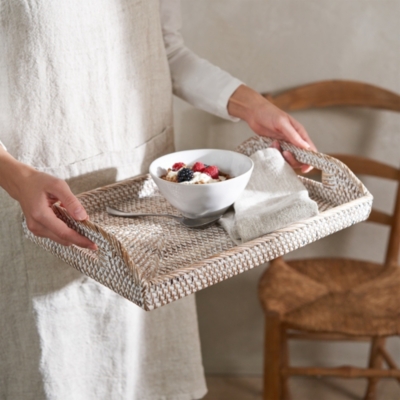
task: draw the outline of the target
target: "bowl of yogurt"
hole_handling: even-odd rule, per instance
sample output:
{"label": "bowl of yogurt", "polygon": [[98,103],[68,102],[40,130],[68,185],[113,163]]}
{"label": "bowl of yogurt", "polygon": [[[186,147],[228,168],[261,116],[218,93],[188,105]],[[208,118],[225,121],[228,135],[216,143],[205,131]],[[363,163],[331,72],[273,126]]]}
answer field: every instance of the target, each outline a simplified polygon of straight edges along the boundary
{"label": "bowl of yogurt", "polygon": [[244,155],[230,150],[210,149],[197,149],[176,152],[165,155],[152,162],[149,172],[161,193],[171,205],[175,207],[183,216],[190,218],[195,218],[222,215],[236,200],[245,188],[250,178],[254,166],[252,160]]}

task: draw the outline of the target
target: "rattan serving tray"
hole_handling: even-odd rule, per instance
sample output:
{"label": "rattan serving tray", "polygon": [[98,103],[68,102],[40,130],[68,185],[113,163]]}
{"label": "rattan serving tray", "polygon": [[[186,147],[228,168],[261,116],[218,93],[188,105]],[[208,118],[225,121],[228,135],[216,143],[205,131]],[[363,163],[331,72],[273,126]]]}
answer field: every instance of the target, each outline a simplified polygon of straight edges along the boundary
{"label": "rattan serving tray", "polygon": [[[107,205],[126,211],[169,213],[178,214],[176,210],[163,198],[149,175],[138,177],[83,193],[78,196],[90,216],[90,221],[78,222],[72,219],[63,208],[55,204],[54,209],[58,216],[71,227],[95,242],[99,248],[96,252],[75,246],[65,247],[50,240],[35,236],[24,226],[25,235],[40,246],[54,254],[76,269],[116,292],[146,310],[152,310],[167,304],[255,267],[368,218],[372,204],[372,196],[358,179],[343,163],[329,156],[299,149],[286,143],[281,143],[283,148],[291,151],[298,160],[322,170],[322,183],[303,177],[299,177],[307,188],[311,198],[318,203],[320,214],[238,246],[233,243],[224,229],[217,224],[202,230],[188,229],[174,220],[160,217],[150,217],[130,219],[109,216],[105,210]],[[270,139],[254,137],[243,143],[237,150],[248,155],[270,145]]]}

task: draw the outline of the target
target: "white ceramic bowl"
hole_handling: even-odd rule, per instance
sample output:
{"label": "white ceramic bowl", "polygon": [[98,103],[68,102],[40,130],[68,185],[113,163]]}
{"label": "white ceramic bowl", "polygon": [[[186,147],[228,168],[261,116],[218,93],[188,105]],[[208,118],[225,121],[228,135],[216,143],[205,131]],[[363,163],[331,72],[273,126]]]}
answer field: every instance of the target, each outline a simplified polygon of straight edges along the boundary
{"label": "white ceramic bowl", "polygon": [[[170,204],[180,211],[185,217],[194,218],[218,215],[226,211],[235,201],[247,185],[253,169],[253,161],[248,157],[244,155],[233,151],[213,149],[199,149],[197,150],[189,150],[172,153],[163,156],[153,161],[150,167],[150,174],[157,185],[160,191]],[[210,165],[215,165],[223,172],[229,174],[232,178],[225,181],[207,184],[196,184],[190,185],[177,183],[164,180],[159,177],[167,173],[167,169],[177,162],[183,162],[188,165],[192,165],[197,161]]]}

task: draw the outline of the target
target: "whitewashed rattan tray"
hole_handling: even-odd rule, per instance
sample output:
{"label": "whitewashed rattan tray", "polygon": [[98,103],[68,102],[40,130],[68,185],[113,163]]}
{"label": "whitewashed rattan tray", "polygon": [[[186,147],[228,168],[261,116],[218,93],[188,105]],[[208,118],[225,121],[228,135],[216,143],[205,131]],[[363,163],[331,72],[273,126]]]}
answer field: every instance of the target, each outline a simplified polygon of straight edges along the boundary
{"label": "whitewashed rattan tray", "polygon": [[[109,216],[105,210],[107,205],[126,211],[169,213],[179,213],[163,198],[149,175],[142,176],[90,191],[78,196],[90,216],[90,221],[78,222],[73,220],[64,209],[56,205],[54,209],[58,216],[71,227],[95,242],[99,248],[96,252],[74,246],[66,247],[49,240],[35,236],[24,226],[25,235],[40,246],[54,254],[76,269],[116,292],[146,310],[152,310],[241,273],[368,218],[372,204],[372,196],[358,179],[343,163],[329,156],[299,149],[286,143],[281,143],[283,148],[291,151],[299,161],[312,165],[323,171],[321,182],[299,177],[307,188],[311,198],[318,203],[320,213],[316,216],[293,224],[239,246],[235,245],[224,230],[217,224],[202,230],[188,229],[174,220],[160,217],[150,217],[130,219]],[[268,147],[270,139],[254,137],[243,143],[237,150],[248,155],[262,148]]]}

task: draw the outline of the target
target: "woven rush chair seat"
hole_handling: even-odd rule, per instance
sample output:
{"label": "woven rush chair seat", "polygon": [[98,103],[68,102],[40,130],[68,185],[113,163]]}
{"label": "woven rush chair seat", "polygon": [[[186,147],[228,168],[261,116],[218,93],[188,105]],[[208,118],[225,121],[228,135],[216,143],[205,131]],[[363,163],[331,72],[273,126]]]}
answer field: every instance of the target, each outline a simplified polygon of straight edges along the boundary
{"label": "woven rush chair seat", "polygon": [[280,319],[288,328],[299,329],[312,332],[332,332],[350,335],[365,335],[382,336],[400,334],[400,268],[392,268],[386,271],[382,271],[382,266],[378,264],[359,260],[318,258],[320,259],[296,260],[287,262],[282,259],[273,262],[270,268],[266,270],[260,280],[260,300],[266,312],[275,312],[280,315]]}

